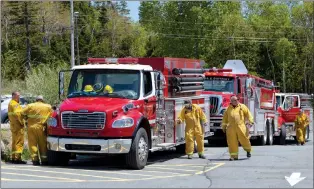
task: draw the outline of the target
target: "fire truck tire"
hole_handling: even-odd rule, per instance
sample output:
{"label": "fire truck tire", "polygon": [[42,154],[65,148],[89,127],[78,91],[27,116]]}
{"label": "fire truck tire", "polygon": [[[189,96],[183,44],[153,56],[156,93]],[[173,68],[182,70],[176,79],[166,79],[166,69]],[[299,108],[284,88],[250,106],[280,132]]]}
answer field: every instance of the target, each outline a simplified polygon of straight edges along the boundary
{"label": "fire truck tire", "polygon": [[51,165],[67,165],[70,159],[71,155],[70,153],[64,152],[59,152],[48,150],[47,154],[48,164]]}
{"label": "fire truck tire", "polygon": [[269,131],[268,130],[268,126],[269,125],[265,124],[264,132],[265,130],[264,135],[260,136],[259,139],[259,144],[262,146],[266,145]]}
{"label": "fire truck tire", "polygon": [[308,142],[310,135],[310,130],[309,125],[306,130],[306,142]]}
{"label": "fire truck tire", "polygon": [[147,163],[148,156],[149,152],[148,143],[148,137],[145,129],[144,128],[140,128],[137,132],[131,146],[130,152],[126,155],[126,163],[129,168],[139,170],[144,168]]}
{"label": "fire truck tire", "polygon": [[274,130],[273,126],[268,123],[267,125],[268,125],[267,129],[268,127],[267,138],[267,144],[269,145],[273,145],[274,138],[273,134],[274,136]]}
{"label": "fire truck tire", "polygon": [[279,137],[280,142],[279,140],[280,144],[281,145],[285,145],[286,143],[286,127],[284,123],[281,127],[280,138]]}

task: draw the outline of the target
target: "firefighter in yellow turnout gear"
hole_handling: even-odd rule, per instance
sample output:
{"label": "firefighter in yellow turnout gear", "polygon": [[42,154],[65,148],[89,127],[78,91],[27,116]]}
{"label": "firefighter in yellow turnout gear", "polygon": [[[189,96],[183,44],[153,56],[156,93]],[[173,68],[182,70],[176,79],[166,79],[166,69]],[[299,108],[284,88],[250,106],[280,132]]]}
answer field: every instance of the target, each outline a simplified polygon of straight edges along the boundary
{"label": "firefighter in yellow turnout gear", "polygon": [[42,96],[38,96],[35,103],[29,104],[22,112],[23,115],[27,116],[28,128],[28,143],[33,165],[39,165],[39,161],[38,152],[39,151],[41,163],[43,165],[47,165],[47,140],[46,129],[47,131],[46,124],[48,119],[51,115],[53,111],[51,105],[43,103],[43,98]]}
{"label": "firefighter in yellow turnout gear", "polygon": [[22,108],[19,103],[20,96],[20,92],[13,92],[12,95],[12,99],[9,103],[8,108],[8,115],[10,123],[10,128],[12,136],[12,163],[20,164],[24,164],[27,163],[21,160],[21,155],[23,150],[24,144],[24,124],[21,115]]}
{"label": "firefighter in yellow turnout gear", "polygon": [[299,114],[299,116],[298,114],[295,120],[295,123],[296,137],[298,144],[304,145],[305,143],[306,128],[309,126],[309,120],[306,114],[301,110]]}
{"label": "firefighter in yellow turnout gear", "polygon": [[243,148],[247,153],[247,157],[251,157],[251,144],[249,138],[247,134],[247,128],[245,124],[245,120],[249,120],[250,124],[253,124],[254,122],[253,118],[248,108],[243,104],[239,103],[237,97],[232,95],[231,99],[231,103],[230,105],[225,112],[223,116],[222,125],[223,132],[226,133],[227,140],[230,156],[230,161],[237,160],[238,158],[238,142],[241,142],[240,143]]}
{"label": "firefighter in yellow turnout gear", "polygon": [[206,158],[203,153],[204,153],[204,130],[202,126],[206,126],[207,122],[206,116],[200,107],[194,104],[189,100],[185,100],[184,102],[185,106],[182,110],[178,118],[177,123],[178,124],[179,124],[185,121],[186,125],[185,132],[186,150],[185,148],[186,154],[187,154],[189,159],[192,159],[193,154],[194,150],[194,138],[196,138],[197,147],[198,155],[199,153],[199,158],[205,159]]}

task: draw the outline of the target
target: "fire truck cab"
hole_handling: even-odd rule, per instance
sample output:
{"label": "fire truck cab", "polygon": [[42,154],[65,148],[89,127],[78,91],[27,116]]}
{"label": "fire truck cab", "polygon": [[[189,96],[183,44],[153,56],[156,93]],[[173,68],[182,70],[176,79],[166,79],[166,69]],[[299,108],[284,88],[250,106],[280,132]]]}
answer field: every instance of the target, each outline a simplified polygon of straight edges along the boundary
{"label": "fire truck cab", "polygon": [[[141,169],[145,167],[149,152],[179,148],[184,149],[185,139],[185,123],[175,126],[175,122],[183,107],[183,100],[188,99],[203,108],[209,122],[209,99],[200,96],[203,86],[204,78],[199,74],[188,74],[182,73],[172,74],[173,68],[186,68],[193,70],[201,67],[202,61],[198,60],[178,58],[88,58],[88,65],[78,65],[69,70],[71,74],[67,93],[64,87],[66,70],[59,73],[59,95],[65,98],[48,122],[48,162],[52,165],[67,164],[70,158],[70,154],[121,154],[125,156],[126,164],[133,169]],[[205,138],[210,137],[209,123],[204,131]]]}
{"label": "fire truck cab", "polygon": [[307,128],[306,135],[306,139],[309,139],[309,134],[311,129],[313,129],[313,108],[311,105],[311,99],[313,99],[313,95],[304,94],[300,93],[281,93],[277,92],[276,95],[276,109],[277,111],[275,124],[276,122],[278,129],[279,127],[279,133],[274,133],[277,135],[281,135],[280,140],[280,144],[285,144],[287,138],[288,139],[295,139],[296,141],[296,132],[294,126],[294,122],[300,110],[303,110],[306,115],[307,115],[309,120],[310,120],[310,124]]}
{"label": "fire truck cab", "polygon": [[272,82],[249,74],[244,64],[241,60],[228,60],[222,69],[218,69],[214,68],[209,71],[205,72],[205,76],[203,96],[208,96],[210,101],[211,130],[215,134],[209,138],[209,142],[219,139],[226,140],[221,126],[223,115],[230,103],[231,96],[236,95],[241,103],[246,105],[249,109],[254,119],[255,124],[250,128],[248,133],[251,137],[251,139],[259,139],[259,142],[263,145],[267,144],[272,145],[274,137],[274,132],[278,130],[274,124],[275,110],[275,89]]}

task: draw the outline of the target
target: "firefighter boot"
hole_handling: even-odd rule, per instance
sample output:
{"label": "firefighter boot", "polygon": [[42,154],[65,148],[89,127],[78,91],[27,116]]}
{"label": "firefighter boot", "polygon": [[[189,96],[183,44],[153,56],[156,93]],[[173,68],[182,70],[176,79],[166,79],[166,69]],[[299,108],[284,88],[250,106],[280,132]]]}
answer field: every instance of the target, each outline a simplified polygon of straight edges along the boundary
{"label": "firefighter boot", "polygon": [[238,160],[238,158],[236,157],[232,157],[228,160],[231,161]]}
{"label": "firefighter boot", "polygon": [[33,165],[36,166],[40,165],[39,161],[32,161]]}
{"label": "firefighter boot", "polygon": [[206,158],[203,154],[199,154],[199,158],[203,159],[207,159]]}
{"label": "firefighter boot", "polygon": [[250,158],[251,157],[251,153],[249,152],[247,152],[247,157]]}
{"label": "firefighter boot", "polygon": [[188,159],[192,159],[193,156],[192,155],[188,155]]}

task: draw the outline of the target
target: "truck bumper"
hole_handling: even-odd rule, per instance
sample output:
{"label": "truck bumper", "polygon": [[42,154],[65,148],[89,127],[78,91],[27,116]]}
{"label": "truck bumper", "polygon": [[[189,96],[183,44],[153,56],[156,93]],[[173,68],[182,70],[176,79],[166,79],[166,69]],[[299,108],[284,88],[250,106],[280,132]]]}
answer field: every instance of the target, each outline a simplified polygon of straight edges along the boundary
{"label": "truck bumper", "polygon": [[64,152],[86,153],[101,154],[124,154],[129,152],[132,144],[132,139],[107,139],[109,140],[101,139],[87,139],[73,138],[51,137],[47,137],[47,146],[48,150]]}

